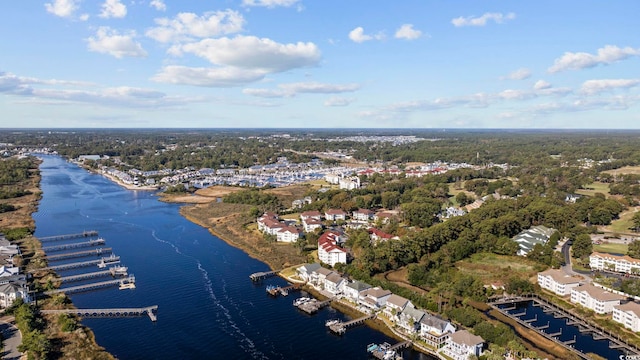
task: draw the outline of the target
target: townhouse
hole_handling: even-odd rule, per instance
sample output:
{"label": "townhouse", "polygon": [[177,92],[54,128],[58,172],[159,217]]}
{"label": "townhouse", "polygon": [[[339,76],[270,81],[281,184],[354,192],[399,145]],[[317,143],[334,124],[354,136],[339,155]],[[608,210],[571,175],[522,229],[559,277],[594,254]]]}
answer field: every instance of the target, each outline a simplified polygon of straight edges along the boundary
{"label": "townhouse", "polygon": [[640,274],[640,260],[632,258],[627,255],[616,255],[604,253],[593,252],[590,256],[590,266],[592,270],[605,270],[626,273]]}
{"label": "townhouse", "polygon": [[588,284],[584,284],[579,286],[578,286],[571,289],[571,296],[570,301],[592,310],[599,314],[607,314],[612,312],[614,306],[620,305],[621,300],[627,299],[624,296],[612,293],[595,286]]}
{"label": "townhouse", "polygon": [[538,273],[537,277],[538,283],[541,288],[548,290],[560,296],[567,296],[571,294],[571,289],[579,286],[583,279],[580,277],[567,275],[562,269],[549,269],[548,270]]}
{"label": "townhouse", "polygon": [[612,317],[613,321],[617,322],[621,324],[632,331],[636,332],[640,332],[640,304],[632,301],[625,304],[618,305],[613,307],[613,312]]}

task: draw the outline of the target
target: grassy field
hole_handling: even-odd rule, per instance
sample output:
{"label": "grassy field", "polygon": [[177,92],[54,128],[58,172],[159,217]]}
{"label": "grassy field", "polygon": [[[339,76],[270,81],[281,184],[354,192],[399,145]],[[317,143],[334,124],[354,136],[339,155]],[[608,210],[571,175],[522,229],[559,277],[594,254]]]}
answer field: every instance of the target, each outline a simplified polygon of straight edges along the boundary
{"label": "grassy field", "polygon": [[603,172],[613,175],[632,174],[640,174],[640,166],[628,166],[617,169],[609,170]]}
{"label": "grassy field", "polygon": [[535,263],[521,257],[513,256],[506,256],[489,253],[477,253],[466,259],[457,262],[456,265],[459,271],[481,277],[489,281],[503,281],[514,275],[524,278],[529,278],[538,271]]}
{"label": "grassy field", "polygon": [[598,182],[594,182],[594,183],[587,185],[586,185],[584,189],[579,189],[575,192],[578,194],[588,196],[592,196],[596,193],[601,193],[608,197],[609,193],[609,184],[605,183]]}
{"label": "grassy field", "polygon": [[628,233],[632,231],[631,229],[633,225],[632,217],[633,217],[636,211],[634,207],[630,209],[626,210],[621,214],[619,219],[613,221],[609,227],[608,225],[608,230],[615,233]]}
{"label": "grassy field", "polygon": [[594,244],[593,247],[593,251],[598,252],[607,253],[622,254],[626,254],[628,250],[628,245],[626,244],[614,243],[605,243],[601,244]]}

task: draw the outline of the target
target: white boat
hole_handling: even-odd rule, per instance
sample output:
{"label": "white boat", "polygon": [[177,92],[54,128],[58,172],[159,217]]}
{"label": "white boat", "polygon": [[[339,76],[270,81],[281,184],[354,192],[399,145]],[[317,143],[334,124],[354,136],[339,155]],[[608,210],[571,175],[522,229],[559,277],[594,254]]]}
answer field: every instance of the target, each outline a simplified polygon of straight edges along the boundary
{"label": "white boat", "polygon": [[293,305],[297,307],[307,302],[312,299],[305,297],[301,297],[295,300],[294,299]]}
{"label": "white boat", "polygon": [[340,323],[340,320],[336,319],[330,319],[332,320],[328,320],[325,322],[325,326],[328,327],[329,327],[338,323]]}
{"label": "white boat", "polygon": [[120,290],[129,289],[135,289],[136,287],[135,283],[127,282],[123,283],[120,283],[119,288]]}

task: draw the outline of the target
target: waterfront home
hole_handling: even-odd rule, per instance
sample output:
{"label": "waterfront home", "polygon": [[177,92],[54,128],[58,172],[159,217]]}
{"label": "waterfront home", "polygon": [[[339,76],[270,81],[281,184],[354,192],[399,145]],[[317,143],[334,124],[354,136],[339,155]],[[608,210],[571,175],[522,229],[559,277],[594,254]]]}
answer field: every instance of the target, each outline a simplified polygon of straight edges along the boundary
{"label": "waterfront home", "polygon": [[346,220],[346,217],[347,213],[341,209],[329,209],[325,211],[325,219],[330,221],[345,220]]}
{"label": "waterfront home", "polygon": [[622,324],[625,327],[635,332],[640,332],[640,304],[632,301],[621,305],[614,306],[613,311],[612,320]]}
{"label": "waterfront home", "polygon": [[334,272],[334,273],[330,274],[325,278],[324,285],[324,290],[334,295],[338,295],[342,293],[346,281],[340,274]]}
{"label": "waterfront home", "polygon": [[585,284],[571,289],[571,302],[574,303],[579,304],[584,307],[590,309],[599,314],[606,314],[612,312],[614,306],[620,305],[620,301],[626,299],[626,297],[604,290],[600,288],[589,284]]}
{"label": "waterfront home", "polygon": [[556,231],[555,229],[549,228],[542,225],[538,225],[531,228],[522,232],[515,236],[512,240],[518,244],[519,248],[517,255],[522,256],[526,256],[533,248],[537,244],[544,245]]}
{"label": "waterfront home", "polygon": [[30,301],[28,288],[25,282],[12,282],[6,283],[0,285],[0,308],[6,308],[12,305],[14,301],[19,298],[23,299],[25,303],[31,302]]}
{"label": "waterfront home", "polygon": [[314,218],[304,218],[306,219],[302,219],[302,224],[305,232],[312,232],[316,230],[317,229],[321,229],[323,228],[323,224],[321,221]]}
{"label": "waterfront home", "polygon": [[430,314],[426,314],[420,321],[420,337],[429,345],[437,349],[441,348],[445,344],[446,340],[450,334],[456,331],[456,329],[454,325],[438,316]]}
{"label": "waterfront home", "polygon": [[403,329],[410,334],[414,334],[420,331],[421,326],[420,322],[424,316],[426,316],[425,312],[419,309],[415,308],[411,305],[412,306],[406,306],[401,313],[397,316],[398,318],[397,325]]}
{"label": "waterfront home", "polygon": [[583,279],[582,277],[567,275],[562,269],[549,269],[537,274],[538,284],[543,288],[561,296],[567,296],[571,294],[571,289],[579,285]]}
{"label": "waterfront home", "polygon": [[318,257],[321,262],[328,264],[333,267],[338,263],[347,263],[347,252],[343,248],[338,245],[340,234],[336,232],[332,231],[328,231],[321,235],[318,241]]}
{"label": "waterfront home", "polygon": [[605,270],[626,273],[640,274],[640,260],[632,258],[627,255],[616,255],[604,253],[593,252],[590,256],[590,266],[592,270]]}
{"label": "waterfront home", "polygon": [[320,268],[322,266],[318,263],[313,263],[311,264],[306,264],[302,265],[296,269],[296,272],[299,278],[304,281],[309,281],[311,274],[312,273]]}
{"label": "waterfront home", "polygon": [[325,281],[327,277],[328,276],[334,273],[333,271],[322,267],[321,267],[316,270],[313,271],[310,275],[309,282],[316,287],[323,289]]}
{"label": "waterfront home", "polygon": [[372,219],[375,213],[372,211],[368,209],[358,209],[358,210],[352,212],[352,218],[353,220],[367,222]]}
{"label": "waterfront home", "polygon": [[343,295],[349,300],[355,303],[357,303],[360,298],[360,293],[363,291],[371,288],[371,285],[365,283],[357,280],[355,280],[345,284],[343,288]]}
{"label": "waterfront home", "polygon": [[378,311],[384,307],[388,299],[392,295],[391,291],[377,287],[372,288],[360,292],[358,304],[373,311]]}
{"label": "waterfront home", "polygon": [[445,355],[455,360],[466,360],[473,356],[475,358],[479,357],[482,353],[484,345],[484,340],[482,337],[472,334],[466,330],[459,330],[450,335],[446,341],[446,345],[443,350]]}
{"label": "waterfront home", "polygon": [[282,228],[276,233],[276,238],[278,242],[283,242],[292,243],[298,241],[298,240],[300,236],[300,232],[297,228],[290,226],[286,226]]}
{"label": "waterfront home", "polygon": [[391,295],[387,300],[385,305],[384,312],[388,317],[394,321],[398,321],[398,315],[408,306],[413,307],[413,304],[407,299],[401,296],[395,294],[391,294]]}

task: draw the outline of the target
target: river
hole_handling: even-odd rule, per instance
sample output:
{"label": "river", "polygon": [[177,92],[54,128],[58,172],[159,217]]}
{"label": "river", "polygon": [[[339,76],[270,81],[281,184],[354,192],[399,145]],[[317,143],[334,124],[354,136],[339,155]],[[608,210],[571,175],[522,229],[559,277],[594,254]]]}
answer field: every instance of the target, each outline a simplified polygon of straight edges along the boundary
{"label": "river", "polygon": [[[41,156],[41,186],[43,194],[38,210],[34,215],[37,237],[76,233],[95,229],[136,278],[136,290],[120,290],[116,287],[70,295],[77,308],[112,308],[158,306],[158,322],[152,323],[147,317],[114,319],[84,319],[82,323],[92,329],[99,344],[119,359],[318,359],[367,358],[366,345],[372,342],[396,342],[383,334],[364,326],[351,329],[343,336],[334,335],[325,330],[324,320],[345,317],[329,307],[312,316],[305,315],[292,306],[293,299],[299,295],[275,298],[269,297],[264,289],[267,284],[286,284],[278,277],[267,279],[261,284],[253,284],[248,277],[253,272],[268,270],[268,266],[220,240],[201,227],[188,221],[179,214],[179,205],[160,202],[152,192],[127,190],[99,175],[93,174],[56,156]],[[430,357],[408,350],[404,359],[426,359]],[[76,271],[60,271],[61,275],[73,275]],[[82,272],[97,271],[96,267],[82,270]]]}

